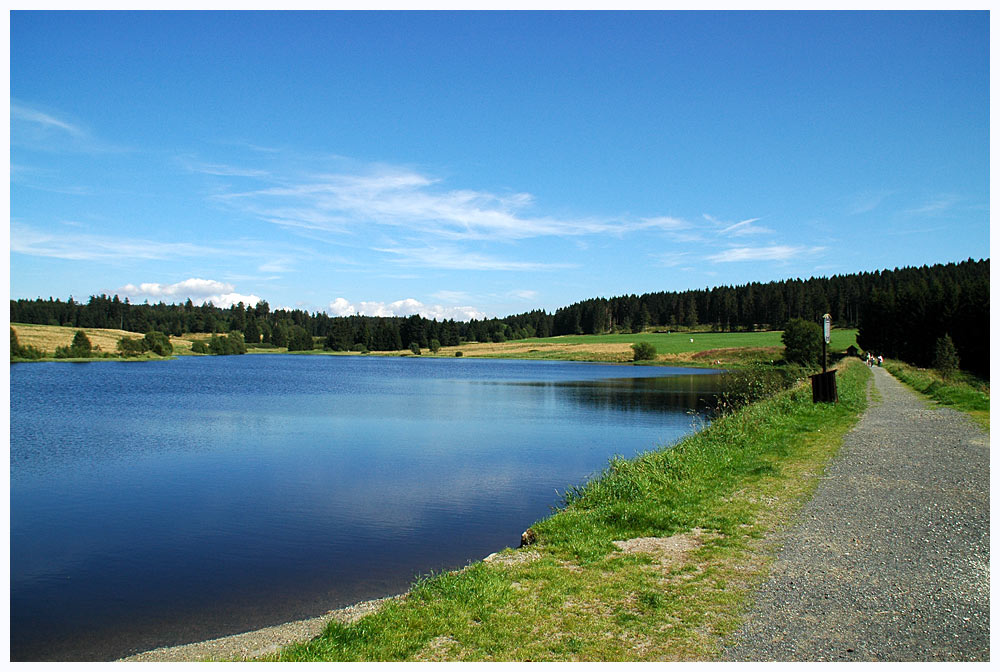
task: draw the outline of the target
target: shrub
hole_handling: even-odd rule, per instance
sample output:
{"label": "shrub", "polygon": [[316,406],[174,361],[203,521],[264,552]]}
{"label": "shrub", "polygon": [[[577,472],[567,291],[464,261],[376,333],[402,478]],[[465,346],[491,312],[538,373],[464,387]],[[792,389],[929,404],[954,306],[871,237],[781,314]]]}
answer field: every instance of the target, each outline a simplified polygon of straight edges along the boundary
{"label": "shrub", "polygon": [[150,331],[145,334],[144,339],[147,349],[158,355],[163,356],[171,355],[173,351],[173,347],[167,335],[159,331]]}
{"label": "shrub", "polygon": [[657,349],[653,344],[646,342],[632,343],[633,357],[633,361],[644,361],[656,359]]}
{"label": "shrub", "polygon": [[45,354],[42,350],[32,345],[20,345],[15,329],[11,326],[10,331],[11,344],[10,351],[10,358],[30,359],[33,360],[44,358]]}
{"label": "shrub", "polygon": [[782,336],[782,341],[785,346],[785,360],[791,363],[797,363],[807,366],[822,364],[821,360],[823,347],[822,338],[823,340],[822,329],[818,324],[799,318],[792,318],[787,324]]}
{"label": "shrub", "polygon": [[73,357],[90,357],[93,349],[91,342],[83,330],[78,330],[75,334],[70,350]]}
{"label": "shrub", "polygon": [[463,352],[461,351],[456,351],[455,353],[455,357],[461,357],[463,356]]}
{"label": "shrub", "polygon": [[414,342],[412,342],[409,346],[409,348],[414,355],[420,355],[421,353],[420,348],[418,343]]}
{"label": "shrub", "polygon": [[148,347],[145,339],[127,337],[123,337],[118,340],[116,348],[121,355],[125,357],[139,356],[147,351]]}
{"label": "shrub", "polygon": [[933,367],[939,371],[945,379],[952,377],[959,368],[959,358],[954,344],[949,334],[946,334],[937,340],[935,347],[935,354],[933,363]]}
{"label": "shrub", "polygon": [[204,341],[200,340],[196,340],[192,342],[192,346],[191,348],[192,352],[202,354],[207,354],[209,351],[208,344]]}
{"label": "shrub", "polygon": [[436,354],[441,348],[441,344],[439,340],[435,339],[431,339],[429,346],[431,351]]}

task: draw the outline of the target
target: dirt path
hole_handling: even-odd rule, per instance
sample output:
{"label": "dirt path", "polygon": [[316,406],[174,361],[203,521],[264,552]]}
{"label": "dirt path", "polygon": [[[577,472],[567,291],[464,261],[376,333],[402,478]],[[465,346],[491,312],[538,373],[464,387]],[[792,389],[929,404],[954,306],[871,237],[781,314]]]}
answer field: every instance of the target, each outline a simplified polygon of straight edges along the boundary
{"label": "dirt path", "polygon": [[922,661],[989,660],[989,436],[959,412],[931,404],[907,388],[882,369],[876,367],[874,384],[879,394],[854,430],[850,432],[812,500],[785,535],[783,547],[753,608],[722,659],[738,661]]}

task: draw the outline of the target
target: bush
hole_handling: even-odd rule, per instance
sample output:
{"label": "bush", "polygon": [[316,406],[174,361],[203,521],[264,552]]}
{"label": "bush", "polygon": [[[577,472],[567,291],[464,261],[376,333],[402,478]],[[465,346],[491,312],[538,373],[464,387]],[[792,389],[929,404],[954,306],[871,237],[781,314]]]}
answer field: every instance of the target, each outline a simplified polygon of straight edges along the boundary
{"label": "bush", "polygon": [[414,355],[420,355],[421,351],[418,343],[414,342],[412,342],[409,346],[409,348]]}
{"label": "bush", "polygon": [[436,339],[431,339],[429,346],[431,351],[436,354],[441,348],[441,343]]}
{"label": "bush", "polygon": [[949,334],[946,334],[937,340],[935,347],[935,355],[933,363],[933,367],[939,371],[943,377],[947,379],[952,377],[956,373],[959,368],[959,359],[957,351],[953,342]]}
{"label": "bush", "polygon": [[38,348],[32,345],[20,345],[15,329],[11,327],[10,332],[11,343],[10,354],[11,359],[17,358],[35,360],[45,357],[45,353]]}
{"label": "bush", "polygon": [[799,318],[792,318],[787,324],[782,336],[782,341],[785,346],[785,360],[791,363],[796,363],[811,367],[822,364],[823,338],[822,329],[818,324]]}
{"label": "bush", "polygon": [[78,330],[75,334],[70,350],[73,357],[90,357],[93,349],[91,342],[83,330]]}
{"label": "bush", "polygon": [[657,349],[653,344],[646,342],[632,343],[633,357],[633,361],[646,361],[655,359],[657,354]]}
{"label": "bush", "polygon": [[125,357],[140,356],[148,350],[148,346],[144,338],[143,339],[127,337],[123,337],[118,340],[116,348],[121,355]]}
{"label": "bush", "polygon": [[145,334],[144,339],[147,349],[161,356],[167,356],[172,354],[173,350],[173,346],[165,333],[158,331],[150,331]]}
{"label": "bush", "polygon": [[208,345],[206,341],[196,340],[192,342],[192,346],[191,348],[192,352],[200,354],[207,354],[209,351]]}
{"label": "bush", "polygon": [[461,357],[463,356],[463,352],[461,351],[456,351],[455,353],[455,357]]}

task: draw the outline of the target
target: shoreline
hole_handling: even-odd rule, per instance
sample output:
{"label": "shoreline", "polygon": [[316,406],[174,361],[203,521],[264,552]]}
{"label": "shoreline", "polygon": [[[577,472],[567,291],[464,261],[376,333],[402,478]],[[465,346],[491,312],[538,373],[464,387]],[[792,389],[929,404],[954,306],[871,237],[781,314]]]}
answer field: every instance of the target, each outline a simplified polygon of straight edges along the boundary
{"label": "shoreline", "polygon": [[174,662],[245,661],[276,653],[283,647],[293,643],[309,640],[320,634],[330,622],[335,620],[345,624],[351,623],[379,610],[384,604],[405,596],[401,594],[361,602],[329,611],[323,615],[203,641],[157,648],[118,659],[113,662]]}

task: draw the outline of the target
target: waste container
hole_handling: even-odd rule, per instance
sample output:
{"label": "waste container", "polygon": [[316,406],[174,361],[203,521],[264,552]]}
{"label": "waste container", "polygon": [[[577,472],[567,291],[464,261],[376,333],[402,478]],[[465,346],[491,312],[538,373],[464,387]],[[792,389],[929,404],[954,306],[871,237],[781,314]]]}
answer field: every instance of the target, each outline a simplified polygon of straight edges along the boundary
{"label": "waste container", "polygon": [[826,402],[838,402],[838,397],[835,370],[830,370],[825,372],[810,376],[812,384],[813,399],[813,403]]}

